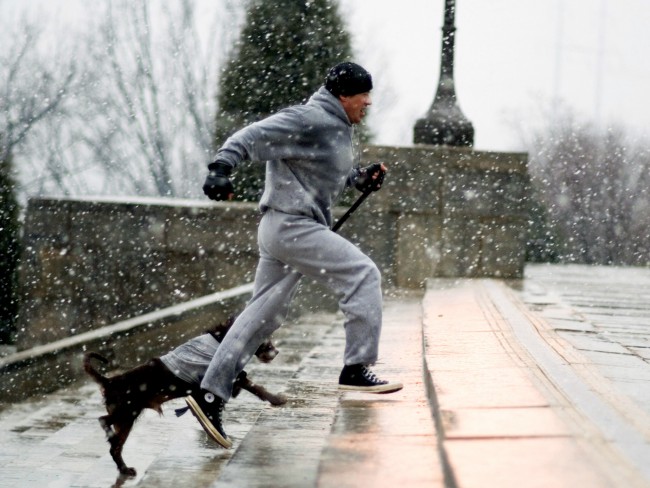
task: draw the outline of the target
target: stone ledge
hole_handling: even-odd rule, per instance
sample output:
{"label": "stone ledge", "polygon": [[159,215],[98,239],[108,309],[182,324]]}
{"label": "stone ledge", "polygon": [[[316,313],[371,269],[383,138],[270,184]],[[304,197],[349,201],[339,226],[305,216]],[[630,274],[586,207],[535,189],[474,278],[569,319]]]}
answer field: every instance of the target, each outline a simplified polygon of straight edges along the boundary
{"label": "stone ledge", "polygon": [[113,324],[9,355],[0,359],[0,389],[3,393],[3,402],[20,401],[34,395],[43,395],[84,377],[81,356],[86,351],[93,350],[107,357],[115,364],[137,364],[151,357],[163,354],[184,341],[201,333],[239,311],[252,292],[252,283],[209,295]]}

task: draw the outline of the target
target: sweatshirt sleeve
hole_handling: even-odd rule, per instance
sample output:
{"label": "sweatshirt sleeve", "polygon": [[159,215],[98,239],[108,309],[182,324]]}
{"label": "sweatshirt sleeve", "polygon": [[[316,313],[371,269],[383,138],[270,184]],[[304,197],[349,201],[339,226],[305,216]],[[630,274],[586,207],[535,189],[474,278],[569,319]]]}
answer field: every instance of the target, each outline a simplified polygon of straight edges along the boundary
{"label": "sweatshirt sleeve", "polygon": [[355,186],[360,175],[360,167],[358,166],[354,166],[356,167],[353,167],[348,176],[346,180],[346,187],[351,187]]}
{"label": "sweatshirt sleeve", "polygon": [[284,159],[308,158],[311,147],[309,133],[310,127],[305,123],[299,108],[293,107],[281,111],[261,121],[252,124],[238,131],[226,140],[222,147],[217,152],[214,162],[224,163],[235,169],[243,160],[264,162],[269,160]]}

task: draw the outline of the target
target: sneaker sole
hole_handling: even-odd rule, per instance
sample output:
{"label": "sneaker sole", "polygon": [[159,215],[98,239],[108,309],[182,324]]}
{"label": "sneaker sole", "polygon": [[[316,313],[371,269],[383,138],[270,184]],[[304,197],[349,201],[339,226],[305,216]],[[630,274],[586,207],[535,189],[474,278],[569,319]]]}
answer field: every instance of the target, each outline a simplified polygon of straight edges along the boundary
{"label": "sneaker sole", "polygon": [[338,386],[339,390],[348,391],[353,391],[371,393],[392,393],[401,390],[404,386],[400,383],[389,383],[389,384],[364,387],[364,386],[345,385],[339,384]]}
{"label": "sneaker sole", "polygon": [[199,422],[206,433],[216,442],[223,447],[227,449],[231,448],[233,444],[229,439],[222,436],[205,415],[200,407],[193,397],[190,396],[185,398],[185,400],[192,413]]}

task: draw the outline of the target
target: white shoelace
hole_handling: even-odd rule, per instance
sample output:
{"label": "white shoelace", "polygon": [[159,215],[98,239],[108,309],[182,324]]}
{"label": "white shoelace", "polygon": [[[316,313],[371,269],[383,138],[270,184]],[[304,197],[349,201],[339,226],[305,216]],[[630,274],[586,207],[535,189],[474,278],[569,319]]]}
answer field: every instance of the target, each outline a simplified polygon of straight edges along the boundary
{"label": "white shoelace", "polygon": [[365,366],[362,366],[362,373],[365,378],[369,381],[373,382],[374,383],[379,383],[381,380],[370,370]]}

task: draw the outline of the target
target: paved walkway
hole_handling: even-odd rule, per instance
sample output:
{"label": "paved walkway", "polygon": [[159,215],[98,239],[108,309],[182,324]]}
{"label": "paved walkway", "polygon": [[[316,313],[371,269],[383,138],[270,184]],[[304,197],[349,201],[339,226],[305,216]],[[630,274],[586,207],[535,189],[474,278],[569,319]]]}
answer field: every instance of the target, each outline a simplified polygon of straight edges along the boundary
{"label": "paved walkway", "polygon": [[[590,420],[575,402],[577,393],[585,386],[573,377],[572,365],[554,355],[555,335],[543,337],[539,319],[526,315],[528,310],[518,296],[503,283],[489,280],[472,281],[433,281],[424,301],[426,362],[432,377],[440,420],[443,451],[454,477],[454,485],[466,488],[490,486],[509,487],[609,487],[650,486],[650,478],[644,481],[639,472],[644,466],[629,462]],[[650,446],[649,438],[645,438],[645,453]],[[602,400],[591,396],[590,401]]]}
{"label": "paved walkway", "polygon": [[[0,411],[0,485],[10,487],[324,487],[527,487],[650,487],[650,476],[644,468],[650,447],[647,366],[648,320],[631,301],[605,321],[584,312],[583,306],[607,300],[596,285],[605,278],[566,266],[560,273],[532,267],[527,279],[513,288],[495,280],[432,280],[425,295],[399,292],[387,297],[380,363],[374,369],[382,376],[398,379],[406,384],[403,391],[388,395],[341,394],[336,387],[343,349],[342,317],[332,314],[309,315],[281,329],[275,340],[282,353],[269,365],[250,363],[250,376],[271,390],[287,392],[290,402],[279,409],[264,404],[244,392],[228,405],[223,425],[234,441],[234,449],[224,450],[210,442],[191,415],[175,418],[173,409],[184,404],[180,401],[168,403],[163,418],[149,411],[137,424],[125,448],[124,459],[138,470],[137,478],[120,479],[108,452],[108,447],[96,419],[103,411],[97,385],[87,383]],[[599,355],[603,351],[639,361],[614,368]],[[620,317],[627,317],[635,333],[611,333]],[[594,348],[583,340],[601,337],[609,340],[607,347]],[[582,282],[584,294],[566,294]],[[612,300],[620,305],[627,291]]]}
{"label": "paved walkway", "polygon": [[96,417],[103,413],[98,388],[92,383],[52,394],[43,399],[9,407],[0,414],[0,477],[3,486],[20,487],[178,487],[297,487],[394,486],[400,482],[413,487],[443,487],[443,477],[437,449],[435,429],[423,382],[421,347],[421,295],[402,294],[388,300],[385,315],[382,360],[375,369],[379,374],[397,378],[406,385],[403,391],[389,396],[339,392],[336,383],[341,366],[344,338],[341,317],[329,314],[308,316],[282,329],[274,341],[282,352],[270,365],[252,364],[247,369],[254,380],[275,391],[284,390],[291,399],[285,407],[268,407],[244,392],[228,404],[223,424],[236,445],[227,452],[210,442],[191,415],[175,418],[172,409],[185,405],[180,401],[168,402],[164,417],[148,411],[137,424],[123,452],[126,462],[137,469],[139,475],[131,480],[118,477]]}

